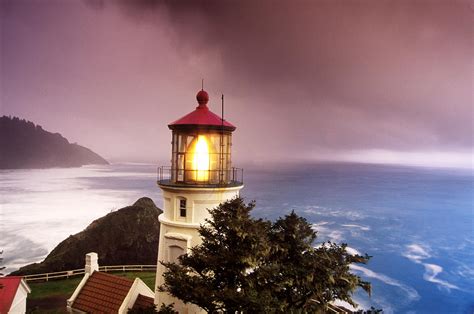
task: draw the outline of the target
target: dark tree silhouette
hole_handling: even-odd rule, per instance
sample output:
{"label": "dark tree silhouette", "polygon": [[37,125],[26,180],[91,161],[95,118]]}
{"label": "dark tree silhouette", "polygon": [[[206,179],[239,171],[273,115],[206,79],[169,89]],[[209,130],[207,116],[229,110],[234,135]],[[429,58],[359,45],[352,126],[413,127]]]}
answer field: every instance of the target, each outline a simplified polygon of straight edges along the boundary
{"label": "dark tree silhouette", "polygon": [[37,168],[64,167],[75,167],[88,164],[109,164],[106,160],[89,149],[76,144],[70,144],[67,139],[58,133],[51,133],[43,129],[41,126],[17,117],[2,116],[0,119],[0,145],[1,149],[0,158],[0,169]]}
{"label": "dark tree silhouette", "polygon": [[199,230],[203,243],[191,249],[191,254],[186,254],[179,257],[179,264],[171,263],[163,263],[168,270],[164,275],[165,283],[160,288],[186,303],[196,304],[210,313],[222,312],[265,313],[310,312],[325,311],[331,301],[338,299],[346,301],[353,305],[352,294],[358,286],[370,293],[370,284],[350,272],[349,267],[350,263],[367,263],[369,256],[351,255],[347,253],[345,244],[324,243],[316,248],[313,247],[316,234],[307,221],[293,212],[273,223],[260,219],[251,218],[250,213],[254,206],[254,202],[246,205],[240,197],[224,203],[210,211],[211,217]]}

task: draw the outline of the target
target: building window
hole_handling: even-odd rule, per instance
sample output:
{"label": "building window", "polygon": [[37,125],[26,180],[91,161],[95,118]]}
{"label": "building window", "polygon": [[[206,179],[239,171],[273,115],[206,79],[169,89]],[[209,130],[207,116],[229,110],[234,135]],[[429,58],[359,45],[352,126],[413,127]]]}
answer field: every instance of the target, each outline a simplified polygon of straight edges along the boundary
{"label": "building window", "polygon": [[180,217],[186,217],[186,199],[180,199],[179,202]]}
{"label": "building window", "polygon": [[169,259],[168,261],[172,263],[177,263],[179,262],[178,257],[184,254],[184,249],[178,246],[174,245],[173,245],[169,247]]}

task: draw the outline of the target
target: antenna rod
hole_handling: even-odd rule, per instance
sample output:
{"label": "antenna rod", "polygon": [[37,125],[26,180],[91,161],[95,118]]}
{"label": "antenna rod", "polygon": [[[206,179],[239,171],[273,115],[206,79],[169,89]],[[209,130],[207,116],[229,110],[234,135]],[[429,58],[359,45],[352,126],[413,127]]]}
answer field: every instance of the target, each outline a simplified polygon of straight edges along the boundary
{"label": "antenna rod", "polygon": [[224,96],[222,93],[222,104],[221,113],[222,127],[224,123]]}
{"label": "antenna rod", "polygon": [[202,77],[202,89],[203,91],[204,80]]}
{"label": "antenna rod", "polygon": [[224,96],[222,93],[221,100],[222,100],[221,107],[221,125],[220,144],[220,159],[219,157],[220,165],[220,180],[219,178],[220,183],[224,183],[224,155],[223,157],[224,151],[224,102]]}

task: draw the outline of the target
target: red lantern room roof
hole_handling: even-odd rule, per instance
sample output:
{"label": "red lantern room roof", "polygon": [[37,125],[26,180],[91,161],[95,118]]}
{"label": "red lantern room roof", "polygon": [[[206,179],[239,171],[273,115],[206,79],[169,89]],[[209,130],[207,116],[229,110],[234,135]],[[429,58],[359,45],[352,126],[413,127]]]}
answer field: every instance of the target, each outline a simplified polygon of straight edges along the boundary
{"label": "red lantern room roof", "polygon": [[207,104],[209,100],[209,96],[207,92],[202,90],[197,93],[196,98],[199,105],[198,105],[194,111],[169,124],[168,127],[173,130],[180,129],[191,129],[195,128],[200,129],[204,128],[207,129],[213,129],[229,131],[233,131],[237,128],[232,124],[222,119],[221,117],[209,110]]}

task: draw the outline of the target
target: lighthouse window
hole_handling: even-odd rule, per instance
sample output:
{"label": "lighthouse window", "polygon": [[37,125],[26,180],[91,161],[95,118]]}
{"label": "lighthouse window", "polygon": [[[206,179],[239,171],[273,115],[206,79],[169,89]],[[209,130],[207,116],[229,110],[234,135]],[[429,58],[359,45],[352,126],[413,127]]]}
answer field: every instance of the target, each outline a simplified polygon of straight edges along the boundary
{"label": "lighthouse window", "polygon": [[179,262],[178,257],[184,254],[184,249],[178,246],[174,245],[173,245],[169,247],[169,262],[173,263],[177,263]]}
{"label": "lighthouse window", "polygon": [[180,199],[179,202],[180,217],[186,217],[186,199]]}

